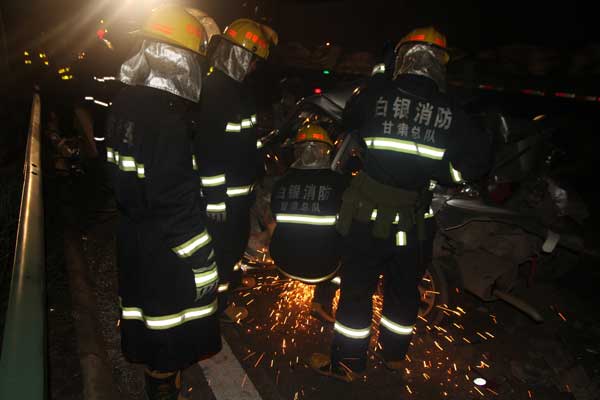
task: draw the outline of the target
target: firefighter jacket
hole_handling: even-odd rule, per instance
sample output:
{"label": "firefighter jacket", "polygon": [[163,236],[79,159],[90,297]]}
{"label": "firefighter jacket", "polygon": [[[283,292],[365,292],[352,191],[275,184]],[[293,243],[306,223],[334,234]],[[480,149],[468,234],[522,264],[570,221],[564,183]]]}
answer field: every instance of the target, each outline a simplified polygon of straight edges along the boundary
{"label": "firefighter jacket", "polygon": [[220,333],[216,317],[218,274],[212,251],[211,238],[205,228],[203,211],[198,185],[199,176],[192,168],[192,151],[191,136],[186,118],[187,101],[166,92],[142,86],[127,87],[122,90],[114,101],[107,123],[106,140],[111,179],[121,216],[117,239],[117,257],[122,314],[121,329],[124,353],[129,360],[145,363],[150,368],[161,371],[171,371],[180,369],[220,350]]}
{"label": "firefighter jacket", "polygon": [[285,176],[275,183],[272,194],[271,205],[273,215],[277,223],[270,246],[270,253],[281,272],[290,277],[309,283],[316,283],[328,280],[334,277],[339,267],[340,252],[339,247],[339,236],[335,229],[335,225],[343,194],[348,182],[347,178],[328,169],[299,169],[291,168]]}
{"label": "firefighter jacket", "polygon": [[256,130],[256,114],[254,105],[243,84],[235,81],[220,71],[215,69],[204,81],[200,103],[195,108],[192,116],[195,148],[195,157],[201,178],[203,196],[207,199],[207,211],[224,212],[226,199],[249,195],[256,177],[258,158]]}
{"label": "firefighter jacket", "polygon": [[353,109],[353,126],[364,141],[368,149],[366,160],[363,170],[377,182],[408,190],[421,190],[427,187],[430,179],[442,170],[447,170],[451,167],[462,174],[461,179],[475,179],[487,172],[491,159],[491,140],[479,129],[472,124],[465,113],[451,101],[449,97],[439,91],[435,83],[426,77],[405,74],[400,76],[385,87],[369,90]]}

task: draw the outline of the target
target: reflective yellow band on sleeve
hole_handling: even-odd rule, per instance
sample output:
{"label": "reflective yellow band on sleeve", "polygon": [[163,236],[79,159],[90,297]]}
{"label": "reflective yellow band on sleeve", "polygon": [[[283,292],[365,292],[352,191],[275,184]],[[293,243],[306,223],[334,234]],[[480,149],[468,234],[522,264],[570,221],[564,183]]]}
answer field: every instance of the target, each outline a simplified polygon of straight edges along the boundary
{"label": "reflective yellow band on sleeve", "polygon": [[253,188],[253,185],[248,185],[246,186],[228,187],[226,193],[228,197],[234,197],[246,195],[250,194]]}
{"label": "reflective yellow band on sleeve", "polygon": [[241,128],[243,129],[247,129],[253,127],[253,124],[251,120],[249,119],[243,119],[241,122]]}
{"label": "reflective yellow band on sleeve", "polygon": [[356,329],[348,327],[342,324],[337,320],[334,325],[334,330],[344,336],[353,339],[365,339],[369,337],[371,332],[371,328],[370,326],[366,328],[360,329]]}
{"label": "reflective yellow band on sleeve", "polygon": [[256,144],[256,148],[259,149],[261,149],[263,146],[263,144],[261,140],[259,140],[261,139],[257,140]]}
{"label": "reflective yellow band on sleeve", "polygon": [[143,164],[136,164],[136,169],[138,178],[142,178],[141,179],[145,178],[145,168]]}
{"label": "reflective yellow band on sleeve", "polygon": [[108,146],[106,151],[107,157],[107,162],[112,163],[116,162],[115,161],[115,158],[113,148],[109,147]]}
{"label": "reflective yellow band on sleeve", "polygon": [[337,218],[336,216],[317,216],[311,215],[289,214],[276,214],[276,222],[287,223],[305,224],[312,225],[319,225],[328,226],[335,225]]}
{"label": "reflective yellow band on sleeve", "polygon": [[197,161],[195,155],[192,155],[192,166],[193,170],[196,170],[197,172],[198,168]]}
{"label": "reflective yellow band on sleeve", "polygon": [[207,212],[222,212],[226,211],[226,205],[223,201],[223,203],[213,204],[207,204]]}
{"label": "reflective yellow band on sleeve", "polygon": [[401,335],[410,335],[413,333],[414,325],[407,326],[409,325],[402,325],[394,322],[384,316],[382,316],[380,321],[381,325],[390,331],[396,334]]}
{"label": "reflective yellow band on sleeve", "polygon": [[218,281],[219,277],[216,264],[214,262],[209,269],[201,272],[198,270],[194,270],[195,283],[197,287],[205,286],[214,282]]}
{"label": "reflective yellow band on sleeve", "polygon": [[242,127],[241,124],[234,123],[228,122],[225,129],[226,132],[241,132]]}
{"label": "reflective yellow band on sleeve", "polygon": [[396,233],[396,246],[405,246],[407,245],[407,241],[406,232],[400,231]]}
{"label": "reflective yellow band on sleeve", "polygon": [[132,172],[133,170],[133,172],[137,171],[137,168],[136,163],[134,158],[130,156],[120,156],[119,161],[119,169],[123,171]]}
{"label": "reflective yellow band on sleeve", "polygon": [[453,167],[452,163],[449,163],[450,174],[454,183],[459,183],[463,182],[463,178],[461,173]]}
{"label": "reflective yellow band on sleeve", "polygon": [[201,182],[203,186],[208,187],[214,187],[218,186],[223,185],[226,183],[226,179],[225,174],[221,174],[221,175],[201,177]]}
{"label": "reflective yellow band on sleeve", "polygon": [[194,254],[198,250],[206,245],[211,242],[211,238],[206,230],[200,234],[195,236],[184,243],[171,249],[181,258],[186,258]]}
{"label": "reflective yellow band on sleeve", "polygon": [[372,74],[371,75],[373,76],[377,74],[381,74],[386,72],[386,68],[384,63],[380,63],[375,65],[372,70]]}
{"label": "reflective yellow band on sleeve", "polygon": [[424,218],[426,219],[435,217],[434,216],[434,212],[432,208],[430,207],[428,212],[424,214]]}
{"label": "reflective yellow band on sleeve", "polygon": [[258,115],[255,114],[251,115],[250,119],[253,125],[256,125],[257,123],[257,116]]}
{"label": "reflective yellow band on sleeve", "polygon": [[279,268],[278,269],[281,274],[291,279],[299,281],[308,284],[316,284],[328,281],[331,281],[334,276],[338,273],[339,267],[336,270],[329,274],[325,276],[317,278],[306,278],[292,275],[285,271]]}
{"label": "reflective yellow band on sleeve", "polygon": [[218,293],[222,293],[227,291],[229,288],[229,283],[223,283],[218,286]]}

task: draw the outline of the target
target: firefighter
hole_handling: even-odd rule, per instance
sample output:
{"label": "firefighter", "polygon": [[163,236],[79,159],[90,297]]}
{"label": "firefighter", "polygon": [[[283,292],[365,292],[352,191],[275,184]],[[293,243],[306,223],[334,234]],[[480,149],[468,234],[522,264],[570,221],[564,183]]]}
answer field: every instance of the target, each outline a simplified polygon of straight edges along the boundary
{"label": "firefighter", "polygon": [[341,295],[337,313],[330,356],[316,353],[311,356],[310,365],[318,373],[347,381],[355,379],[366,371],[367,352],[371,333],[372,295],[376,289],[380,274],[384,275],[383,297],[384,301],[380,325],[379,345],[383,348],[379,354],[388,369],[401,370],[411,340],[419,303],[417,283],[421,277],[423,261],[421,254],[432,254],[424,246],[432,243],[426,228],[425,220],[429,213],[431,193],[428,189],[430,178],[438,169],[451,163],[467,179],[475,179],[484,174],[489,167],[491,142],[445,94],[445,67],[449,57],[444,36],[432,27],[413,30],[401,40],[396,49],[397,57],[393,81],[385,87],[371,91],[354,112],[358,113],[355,128],[366,147],[363,167],[344,194],[337,227],[343,237]]}
{"label": "firefighter", "polygon": [[271,206],[273,215],[277,223],[270,245],[270,254],[281,273],[289,278],[296,279],[308,284],[316,284],[315,295],[311,307],[311,314],[324,321],[335,322],[329,310],[337,287],[330,281],[337,275],[340,264],[339,235],[335,229],[335,224],[341,201],[341,196],[347,185],[347,178],[329,169],[333,143],[327,131],[314,122],[302,126],[298,131],[294,144],[295,161],[286,175],[275,183],[272,194]]}
{"label": "firefighter", "polygon": [[[222,311],[228,305],[228,292],[241,285],[242,277],[239,262],[248,243],[250,231],[250,208],[253,202],[253,186],[257,175],[258,155],[256,129],[257,118],[252,96],[244,80],[255,70],[259,61],[268,59],[270,47],[277,44],[277,35],[271,28],[248,19],[238,19],[230,24],[221,35],[214,35],[210,42],[208,55],[211,71],[205,80],[201,100],[194,117],[195,145],[197,164],[201,178],[202,190],[205,199],[209,230],[215,241],[216,258],[220,276],[219,289],[219,302]],[[248,312],[240,308],[230,308],[227,314],[241,320]],[[253,285],[252,278],[245,278],[247,287]]]}
{"label": "firefighter", "polygon": [[199,101],[202,77],[198,55],[204,42],[202,26],[180,6],[169,5],[154,9],[141,30],[138,51],[121,65],[119,80],[127,85],[113,101],[106,127],[107,159],[110,165],[110,175],[121,217],[117,234],[117,256],[121,313],[120,326],[123,352],[128,361],[145,365],[146,393],[150,399],[181,399],[190,392],[181,388],[181,370],[220,351],[221,343],[217,311],[218,274],[210,236],[205,226],[204,215],[198,185],[199,175],[192,169],[192,148],[191,133],[186,118],[190,105]]}

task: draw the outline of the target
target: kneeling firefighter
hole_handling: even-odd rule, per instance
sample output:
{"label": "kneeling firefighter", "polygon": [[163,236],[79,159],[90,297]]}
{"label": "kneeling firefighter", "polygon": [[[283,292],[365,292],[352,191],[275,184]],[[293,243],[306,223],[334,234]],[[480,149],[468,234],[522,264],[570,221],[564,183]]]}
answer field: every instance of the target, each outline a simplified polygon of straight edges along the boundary
{"label": "kneeling firefighter", "polygon": [[419,303],[418,283],[423,272],[423,255],[430,256],[431,250],[423,247],[432,245],[431,232],[427,232],[425,218],[430,209],[431,193],[428,188],[431,177],[450,163],[467,179],[478,178],[489,168],[491,141],[472,125],[463,111],[456,107],[445,93],[445,66],[448,60],[445,37],[433,28],[421,28],[410,33],[398,43],[394,79],[387,86],[368,91],[355,111],[358,115],[354,128],[367,147],[363,169],[352,181],[344,196],[337,228],[343,236],[341,295],[337,311],[330,357],[323,354],[314,353],[309,363],[318,373],[347,381],[355,379],[366,370],[367,352],[371,335],[372,299],[380,274],[384,275],[383,295],[384,301],[380,325],[379,344],[382,350],[377,353],[389,369],[401,370],[411,340]]}
{"label": "kneeling firefighter", "polygon": [[183,399],[190,391],[181,389],[181,370],[221,350],[221,341],[217,313],[217,297],[218,274],[210,237],[204,225],[204,212],[198,188],[199,175],[192,169],[192,151],[191,132],[186,118],[191,104],[199,101],[202,75],[198,56],[205,44],[205,34],[196,19],[180,7],[171,5],[155,8],[141,31],[138,51],[121,66],[119,79],[127,85],[114,100],[106,127],[107,159],[110,165],[110,175],[121,217],[117,234],[117,260],[119,275],[122,350],[128,361],[146,365],[146,392],[150,399]]}
{"label": "kneeling firefighter", "polygon": [[270,245],[270,253],[282,275],[310,284],[317,284],[311,311],[316,317],[333,323],[333,318],[330,314],[331,302],[337,288],[331,281],[336,275],[340,267],[339,235],[335,228],[343,191],[347,188],[348,179],[330,169],[330,161],[333,144],[327,131],[317,124],[309,123],[300,128],[295,139],[294,150],[296,160],[286,175],[276,182],[273,188],[271,204],[272,212],[277,224]]}
{"label": "kneeling firefighter", "polygon": [[[256,107],[245,80],[256,69],[258,61],[267,59],[270,47],[277,44],[277,34],[269,27],[247,19],[240,19],[231,23],[221,35],[216,35],[211,38],[208,55],[211,71],[203,82],[203,91],[200,103],[193,116],[195,151],[206,207],[209,233],[215,238],[215,250],[220,279],[219,288],[219,301],[221,312],[227,307],[229,291],[240,285],[242,278],[238,263],[246,249],[250,232],[250,209],[254,199],[252,190],[257,174],[259,160],[258,156],[256,126]],[[227,312],[227,316],[241,316],[245,310]]]}

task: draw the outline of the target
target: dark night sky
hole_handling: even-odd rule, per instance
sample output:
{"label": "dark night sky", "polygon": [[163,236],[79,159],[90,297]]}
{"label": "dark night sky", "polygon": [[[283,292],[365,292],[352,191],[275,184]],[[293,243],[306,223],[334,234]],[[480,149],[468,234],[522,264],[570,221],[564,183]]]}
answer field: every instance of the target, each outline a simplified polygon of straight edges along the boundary
{"label": "dark night sky", "polygon": [[[575,48],[598,40],[598,34],[592,30],[595,18],[580,1],[561,2],[558,6],[548,2],[522,0],[497,2],[456,0],[405,1],[401,0],[258,0],[273,17],[273,24],[283,41],[299,41],[308,45],[330,41],[351,49],[378,51],[386,38],[395,41],[415,26],[434,24],[447,34],[450,45],[471,51],[492,48],[502,45],[519,43],[564,48]],[[83,39],[82,32],[92,33],[99,17],[107,14],[107,10],[115,10],[117,5],[128,4],[135,10],[141,10],[140,5],[150,4],[152,0],[25,0],[15,1],[1,0],[2,11],[7,28],[10,46],[17,48],[42,35],[55,44],[67,47]],[[236,17],[248,16],[248,11],[257,0],[191,0],[186,2],[195,4],[215,17],[222,27]],[[241,7],[244,2],[248,7]]]}

